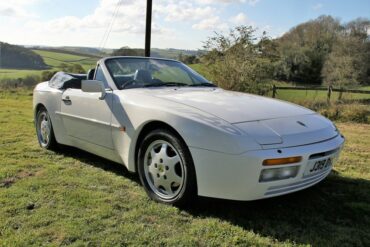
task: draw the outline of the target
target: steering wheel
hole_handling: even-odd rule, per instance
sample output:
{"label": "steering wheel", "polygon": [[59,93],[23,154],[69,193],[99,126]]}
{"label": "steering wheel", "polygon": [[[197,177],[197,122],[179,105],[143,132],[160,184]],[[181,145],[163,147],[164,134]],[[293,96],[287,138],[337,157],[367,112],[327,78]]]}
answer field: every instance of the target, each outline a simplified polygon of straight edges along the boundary
{"label": "steering wheel", "polygon": [[128,86],[136,83],[138,82],[140,82],[135,79],[131,79],[122,84],[120,88],[123,89],[124,89]]}

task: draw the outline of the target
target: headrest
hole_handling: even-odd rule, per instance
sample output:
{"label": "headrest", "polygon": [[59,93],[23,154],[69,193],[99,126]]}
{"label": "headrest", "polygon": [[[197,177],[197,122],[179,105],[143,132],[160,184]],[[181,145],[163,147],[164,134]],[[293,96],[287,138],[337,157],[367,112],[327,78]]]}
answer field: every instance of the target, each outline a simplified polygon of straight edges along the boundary
{"label": "headrest", "polygon": [[94,79],[95,69],[90,69],[87,74],[87,80],[93,80]]}
{"label": "headrest", "polygon": [[152,80],[152,73],[151,75],[150,71],[142,69],[138,69],[138,71],[137,69],[134,76],[134,80],[141,82],[147,83],[145,82],[151,82]]}

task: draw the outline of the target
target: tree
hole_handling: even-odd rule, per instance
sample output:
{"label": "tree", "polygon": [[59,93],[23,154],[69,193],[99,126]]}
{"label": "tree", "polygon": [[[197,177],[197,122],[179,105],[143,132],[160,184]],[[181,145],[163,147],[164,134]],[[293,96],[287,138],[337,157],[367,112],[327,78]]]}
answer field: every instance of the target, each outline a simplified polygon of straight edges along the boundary
{"label": "tree", "polygon": [[214,36],[209,38],[205,43],[204,48],[209,51],[203,58],[209,66],[216,84],[223,88],[231,90],[242,91],[264,94],[266,91],[266,83],[271,76],[270,63],[270,56],[269,56],[261,50],[263,43],[256,43],[255,30],[250,26],[240,26],[230,30],[227,36],[216,32]]}
{"label": "tree", "polygon": [[326,85],[330,85],[338,87],[353,87],[362,84],[368,83],[369,79],[369,63],[367,62],[369,53],[369,43],[364,43],[360,36],[348,34],[346,36],[342,37],[338,40],[328,58],[325,62],[322,72],[324,78],[324,82]]}
{"label": "tree", "polygon": [[329,16],[320,16],[319,18],[299,25],[295,27],[281,37],[277,41],[279,45],[280,55],[281,58],[275,69],[276,78],[291,81],[302,82],[308,84],[322,84],[322,78],[321,73],[324,62],[331,51],[333,45],[336,41],[339,32],[342,28],[339,21]]}
{"label": "tree", "polygon": [[144,56],[145,51],[143,50],[145,49],[132,49],[127,47],[123,47],[117,50],[114,50],[112,54],[114,56]]}

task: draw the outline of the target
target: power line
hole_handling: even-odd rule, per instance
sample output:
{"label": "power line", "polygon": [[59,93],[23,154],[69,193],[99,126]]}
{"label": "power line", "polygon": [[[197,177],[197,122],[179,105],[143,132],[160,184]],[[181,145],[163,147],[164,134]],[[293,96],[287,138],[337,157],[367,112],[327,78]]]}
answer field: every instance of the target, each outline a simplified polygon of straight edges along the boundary
{"label": "power line", "polygon": [[116,5],[115,9],[113,13],[114,13],[111,20],[110,21],[107,28],[104,32],[103,36],[99,44],[99,49],[102,48],[103,44],[107,34],[112,22],[113,22],[113,18],[114,19],[118,8],[120,4],[121,0],[119,0]]}
{"label": "power line", "polygon": [[105,32],[99,45],[99,50],[101,50],[106,47],[105,46],[109,38],[111,32],[113,28],[116,17],[117,18],[119,10],[123,2],[123,0],[119,0],[116,5],[116,7],[114,13],[110,22]]}

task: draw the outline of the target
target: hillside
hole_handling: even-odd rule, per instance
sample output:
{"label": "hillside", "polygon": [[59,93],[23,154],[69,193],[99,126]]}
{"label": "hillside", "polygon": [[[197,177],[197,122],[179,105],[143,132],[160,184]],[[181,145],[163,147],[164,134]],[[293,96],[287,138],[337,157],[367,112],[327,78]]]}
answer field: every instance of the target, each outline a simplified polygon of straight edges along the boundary
{"label": "hillside", "polygon": [[[166,49],[152,48],[151,51],[151,56],[154,57],[163,58],[174,59],[178,59],[180,55],[180,54],[185,55],[198,55],[202,53],[202,51],[191,50],[173,49],[174,48]],[[111,55],[118,56],[144,56],[144,49],[140,48],[139,48],[122,47],[122,48],[114,50]]]}
{"label": "hillside", "polygon": [[[30,46],[26,48],[30,48],[36,50],[43,50],[69,54],[82,56],[101,57],[109,56],[113,54],[116,54],[118,50],[130,50],[129,55],[144,55],[144,48],[133,48],[126,46],[121,47],[123,48],[117,49],[109,49],[105,48],[101,49],[93,47],[84,47],[64,46],[60,47]],[[201,50],[192,50],[169,48],[165,49],[161,48],[152,48],[151,51],[153,57],[167,58],[172,59],[178,59],[180,54],[189,56],[193,55],[197,56],[205,52]]]}
{"label": "hillside", "polygon": [[66,52],[59,49],[50,49],[36,50],[35,48],[34,52],[41,56],[44,60],[46,64],[55,70],[57,70],[62,67],[63,64],[79,64],[86,70],[88,70],[94,67],[95,67],[96,63],[99,59],[99,57],[95,56],[84,55],[76,53],[70,52]]}
{"label": "hillside", "polygon": [[69,52],[65,52],[60,50],[51,49],[43,50],[29,50],[42,58],[46,68],[44,70],[34,69],[27,69],[7,68],[1,67],[0,72],[0,80],[9,79],[15,79],[24,78],[28,76],[41,76],[42,72],[46,70],[55,71],[59,71],[63,69],[66,65],[68,66],[77,64],[81,65],[84,70],[87,71],[90,69],[95,67],[97,62],[100,58],[87,55],[78,55],[78,53]]}
{"label": "hillside", "polygon": [[62,47],[56,48],[64,51],[68,51],[81,54],[82,55],[97,56],[99,57],[104,56],[107,54],[111,53],[111,50],[101,50],[97,48],[91,47],[76,47],[66,46]]}
{"label": "hillside", "polygon": [[6,43],[0,42],[0,68],[15,69],[31,69],[40,70],[48,68],[41,56],[29,49],[25,48],[21,46],[13,45]]}

